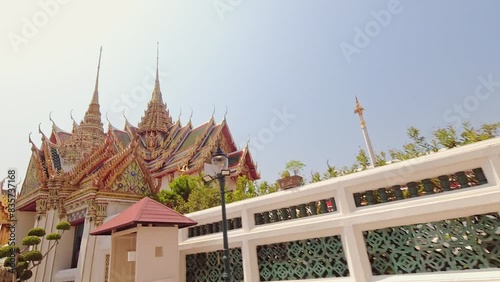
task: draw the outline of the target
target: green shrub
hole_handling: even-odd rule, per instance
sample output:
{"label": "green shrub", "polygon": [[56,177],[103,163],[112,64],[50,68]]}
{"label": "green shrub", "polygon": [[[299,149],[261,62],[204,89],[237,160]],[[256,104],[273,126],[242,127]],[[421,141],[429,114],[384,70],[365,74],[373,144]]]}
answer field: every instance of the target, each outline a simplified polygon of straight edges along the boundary
{"label": "green shrub", "polygon": [[20,252],[20,248],[16,246],[5,246],[0,248],[0,258],[10,257],[13,252],[18,253]]}
{"label": "green shrub", "polygon": [[23,262],[25,261],[21,262],[18,263],[16,268],[19,270],[23,270],[27,269],[29,265],[28,262]]}
{"label": "green shrub", "polygon": [[25,262],[26,261],[41,261],[43,257],[42,253],[40,251],[36,250],[32,250],[23,254]]}
{"label": "green shrub", "polygon": [[7,257],[4,262],[3,266],[6,268],[10,268],[15,265],[15,264],[11,257]]}
{"label": "green shrub", "polygon": [[30,236],[34,236],[41,237],[45,236],[46,232],[44,228],[34,228],[30,230],[27,235]]}
{"label": "green shrub", "polygon": [[63,222],[59,222],[56,226],[56,229],[59,230],[69,230],[71,227],[70,223],[65,221],[61,221]]}
{"label": "green shrub", "polygon": [[41,239],[39,237],[35,236],[28,236],[24,238],[23,237],[22,244],[24,246],[31,246],[38,245],[41,241]]}
{"label": "green shrub", "polygon": [[19,277],[22,280],[27,280],[32,277],[32,271],[30,270],[24,270]]}
{"label": "green shrub", "polygon": [[61,235],[57,233],[50,233],[52,234],[48,234],[46,237],[47,240],[57,240],[61,239]]}

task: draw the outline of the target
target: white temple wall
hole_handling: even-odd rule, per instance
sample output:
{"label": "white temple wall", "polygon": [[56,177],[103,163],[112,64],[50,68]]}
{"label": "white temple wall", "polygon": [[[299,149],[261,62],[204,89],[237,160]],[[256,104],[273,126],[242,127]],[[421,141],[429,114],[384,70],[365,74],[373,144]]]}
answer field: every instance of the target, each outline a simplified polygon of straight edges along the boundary
{"label": "white temple wall", "polygon": [[89,281],[104,281],[106,265],[106,255],[110,255],[111,247],[111,236],[95,236],[96,242],[94,253],[94,257],[92,263],[92,271]]}
{"label": "white temple wall", "polygon": [[35,225],[36,217],[35,212],[21,211],[17,211],[16,214],[17,221],[16,225],[15,234],[15,239],[16,245],[20,246],[22,240],[27,234]]}
{"label": "white temple wall", "polygon": [[83,273],[88,249],[89,239],[89,235],[91,228],[94,224],[94,222],[91,222],[87,219],[86,218],[82,234],[82,240],[81,242],[79,255],[77,268],[78,270],[75,279],[75,281],[82,281]]}

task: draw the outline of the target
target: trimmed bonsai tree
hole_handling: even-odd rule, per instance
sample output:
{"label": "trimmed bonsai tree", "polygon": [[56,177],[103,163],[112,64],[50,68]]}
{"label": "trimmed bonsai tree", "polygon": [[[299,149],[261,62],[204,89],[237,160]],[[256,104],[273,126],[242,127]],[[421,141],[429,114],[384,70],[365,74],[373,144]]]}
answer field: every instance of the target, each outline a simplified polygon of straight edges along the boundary
{"label": "trimmed bonsai tree", "polygon": [[[287,189],[303,185],[303,177],[299,175],[302,170],[305,166],[305,164],[300,161],[296,160],[291,160],[286,163],[284,171],[280,173],[280,177],[282,178],[277,181],[280,188],[283,189]],[[292,171],[293,175],[290,175]]]}
{"label": "trimmed bonsai tree", "polygon": [[[69,230],[71,226],[68,222],[63,221],[56,225],[57,233],[53,233],[46,235],[45,229],[41,228],[34,228],[30,230],[25,238],[21,242],[22,248],[14,245],[8,245],[0,248],[0,258],[6,258],[4,262],[4,267],[10,268],[9,270],[14,276],[14,281],[27,281],[33,274],[31,270],[42,262],[42,261],[48,254],[59,242],[64,231]],[[44,236],[49,242],[49,247],[45,254],[40,251],[38,245],[41,243]]]}
{"label": "trimmed bonsai tree", "polygon": [[299,175],[299,174],[306,165],[300,161],[298,160],[291,160],[287,162],[286,165],[285,169],[289,171],[293,172],[294,175]]}

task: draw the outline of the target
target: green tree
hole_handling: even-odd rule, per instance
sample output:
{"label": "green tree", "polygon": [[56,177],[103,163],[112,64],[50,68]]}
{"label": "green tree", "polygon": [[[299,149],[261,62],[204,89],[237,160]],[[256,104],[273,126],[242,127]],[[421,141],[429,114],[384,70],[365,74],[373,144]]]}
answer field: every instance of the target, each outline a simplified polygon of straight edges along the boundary
{"label": "green tree", "polygon": [[457,147],[457,146],[461,145],[461,143],[458,138],[456,130],[453,126],[449,126],[445,128],[439,128],[434,131],[433,134],[434,137],[441,146],[448,149],[451,148]]}
{"label": "green tree", "polygon": [[[68,222],[63,221],[56,225],[57,233],[53,233],[46,235],[45,229],[41,228],[34,228],[30,230],[25,238],[21,241],[22,248],[15,245],[8,245],[0,248],[0,258],[6,258],[4,262],[4,267],[10,268],[14,276],[13,281],[27,281],[33,274],[31,270],[35,267],[39,265],[42,261],[55,246],[58,245],[64,231],[69,230],[71,226]],[[44,255],[40,250],[38,245],[41,243],[44,236],[49,242],[49,247]]]}
{"label": "green tree", "polygon": [[383,151],[382,151],[378,154],[376,154],[375,159],[376,157],[375,165],[378,167],[383,166],[387,164],[387,156],[385,152]]}
{"label": "green tree", "polygon": [[[186,212],[185,207],[186,209],[186,202],[182,196],[171,190],[161,190],[154,199],[177,211],[177,212],[184,213]],[[189,196],[188,194],[188,198],[189,200]]]}
{"label": "green tree", "polygon": [[182,175],[173,180],[173,181],[169,183],[169,188],[170,186],[171,191],[180,196],[185,201],[187,201],[192,190],[195,189],[201,185],[202,185],[202,180],[200,176]]}
{"label": "green tree", "polygon": [[229,191],[231,192],[226,193],[226,199],[227,203],[235,202],[238,201],[250,198],[257,196],[257,193],[255,185],[253,181],[248,180],[248,178],[244,176],[239,176],[236,181],[236,187],[234,191]]}
{"label": "green tree", "polygon": [[195,212],[217,206],[221,205],[221,198],[219,188],[215,187],[215,185],[212,186],[202,185],[192,190],[188,198],[188,200],[185,204],[183,210],[187,213]]}
{"label": "green tree", "polygon": [[298,160],[291,160],[286,163],[285,169],[294,173],[294,175],[299,175],[299,174],[306,165],[300,161]]}
{"label": "green tree", "polygon": [[322,180],[321,178],[321,174],[318,172],[311,172],[311,183],[313,183],[318,182]]}
{"label": "green tree", "polygon": [[356,161],[358,166],[362,169],[364,170],[368,168],[370,164],[368,157],[364,149],[360,149],[358,154],[356,157]]}
{"label": "green tree", "polygon": [[272,193],[277,192],[279,189],[278,185],[275,183],[271,185],[266,181],[262,181],[258,186],[258,194],[260,195],[264,195]]}
{"label": "green tree", "polygon": [[340,176],[342,174],[335,168],[337,167],[333,166],[330,165],[328,159],[327,161],[327,170],[323,175],[323,179],[327,179]]}

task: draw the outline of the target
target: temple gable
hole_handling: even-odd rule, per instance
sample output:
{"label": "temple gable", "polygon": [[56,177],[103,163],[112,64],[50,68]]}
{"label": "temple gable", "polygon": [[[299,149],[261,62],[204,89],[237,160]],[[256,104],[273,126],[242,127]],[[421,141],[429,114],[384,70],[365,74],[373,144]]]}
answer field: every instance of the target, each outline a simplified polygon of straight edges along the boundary
{"label": "temple gable", "polygon": [[151,189],[150,184],[145,173],[140,166],[136,159],[127,166],[124,169],[117,177],[114,182],[110,186],[109,190],[116,192],[120,192],[142,194],[146,195],[151,194],[153,189]]}

